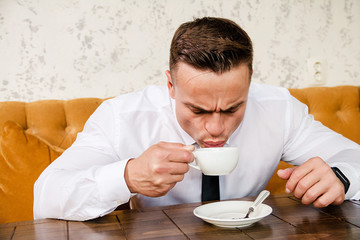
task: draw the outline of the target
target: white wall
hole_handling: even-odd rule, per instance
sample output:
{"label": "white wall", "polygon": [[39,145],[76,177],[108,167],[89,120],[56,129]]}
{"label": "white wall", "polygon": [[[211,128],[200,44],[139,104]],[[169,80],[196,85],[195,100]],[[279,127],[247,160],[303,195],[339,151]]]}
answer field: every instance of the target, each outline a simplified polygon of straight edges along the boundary
{"label": "white wall", "polygon": [[242,26],[253,39],[255,52],[253,81],[288,87],[304,87],[310,84],[306,81],[307,59],[314,57],[326,59],[328,70],[326,86],[349,84],[360,85],[360,0],[180,0],[56,0],[0,0],[0,100],[16,100],[31,101],[41,99],[66,99],[82,97],[108,97],[131,91],[140,89],[149,84],[165,85],[166,81],[164,73],[168,65],[169,46],[173,33],[182,22],[190,20],[194,17],[215,16],[230,18]]}

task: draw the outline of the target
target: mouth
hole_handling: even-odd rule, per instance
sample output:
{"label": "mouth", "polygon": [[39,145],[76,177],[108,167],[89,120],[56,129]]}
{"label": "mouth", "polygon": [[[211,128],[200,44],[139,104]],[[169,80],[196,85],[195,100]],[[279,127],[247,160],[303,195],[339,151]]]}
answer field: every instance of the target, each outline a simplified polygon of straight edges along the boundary
{"label": "mouth", "polygon": [[209,148],[219,147],[223,147],[224,146],[226,142],[224,141],[206,141],[202,142],[204,146],[204,147]]}

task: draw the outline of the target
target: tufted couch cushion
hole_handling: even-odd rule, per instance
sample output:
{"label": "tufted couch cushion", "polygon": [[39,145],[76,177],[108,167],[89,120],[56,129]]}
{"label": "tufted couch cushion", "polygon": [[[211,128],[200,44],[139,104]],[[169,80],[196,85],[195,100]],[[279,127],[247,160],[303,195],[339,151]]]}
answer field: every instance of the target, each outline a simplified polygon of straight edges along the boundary
{"label": "tufted couch cushion", "polygon": [[321,121],[324,125],[350,139],[360,144],[360,87],[343,86],[329,88],[321,87],[315,87],[304,89],[290,89],[290,93],[303,103],[307,105],[309,109],[309,113],[313,115],[316,120]]}
{"label": "tufted couch cushion", "polygon": [[2,159],[0,163],[1,173],[1,189],[0,196],[1,202],[0,206],[1,218],[6,217],[8,221],[15,221],[18,219],[31,219],[32,215],[33,195],[33,185],[37,178],[46,167],[54,160],[61,155],[63,149],[53,146],[45,141],[34,135],[24,132],[24,129],[18,124],[12,121],[8,121],[4,124],[3,133],[0,142]]}
{"label": "tufted couch cushion", "polygon": [[[32,213],[33,197],[33,185],[43,169],[73,143],[78,132],[82,130],[87,119],[93,112],[105,99],[91,98],[64,100],[45,100],[27,103],[21,102],[0,102],[0,209],[0,223],[16,221],[30,220],[34,217]],[[299,89],[290,89],[291,94],[309,106],[310,113],[314,115],[315,119],[319,120],[332,129],[360,144],[360,87],[354,86],[341,86],[337,87],[318,87]],[[285,182],[277,177],[275,172],[267,187],[272,194],[284,193]],[[281,161],[278,168],[284,168],[289,166]]]}
{"label": "tufted couch cushion", "polygon": [[32,209],[33,201],[33,184],[41,173],[54,159],[60,155],[62,151],[70,146],[76,138],[77,133],[81,131],[87,119],[104,100],[95,98],[86,98],[84,99],[75,99],[66,101],[56,100],[45,100],[27,103],[21,102],[0,102],[0,174],[0,223],[27,220],[33,219],[33,213]]}

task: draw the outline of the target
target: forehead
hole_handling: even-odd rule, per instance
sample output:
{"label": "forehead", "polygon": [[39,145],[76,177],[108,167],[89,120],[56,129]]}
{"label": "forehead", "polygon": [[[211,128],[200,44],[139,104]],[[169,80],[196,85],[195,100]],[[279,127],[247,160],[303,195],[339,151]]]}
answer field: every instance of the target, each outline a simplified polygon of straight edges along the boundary
{"label": "forehead", "polygon": [[210,70],[200,70],[184,63],[180,63],[176,69],[172,74],[175,86],[175,95],[176,99],[185,102],[187,101],[191,103],[198,104],[212,108],[220,106],[222,108],[235,103],[246,99],[250,83],[250,75],[248,66],[245,64],[240,64],[239,66],[235,67],[230,70],[220,74],[214,72]]}
{"label": "forehead", "polygon": [[250,70],[247,64],[243,63],[231,68],[229,71],[227,71],[219,73],[215,72],[210,69],[198,69],[184,62],[179,62],[171,71],[171,75],[174,80],[179,81],[189,81],[202,76],[203,75],[208,75],[209,78],[214,77],[220,77],[224,79],[225,78],[231,76],[237,76],[238,78],[247,77],[249,81],[250,80],[251,74],[250,75]]}

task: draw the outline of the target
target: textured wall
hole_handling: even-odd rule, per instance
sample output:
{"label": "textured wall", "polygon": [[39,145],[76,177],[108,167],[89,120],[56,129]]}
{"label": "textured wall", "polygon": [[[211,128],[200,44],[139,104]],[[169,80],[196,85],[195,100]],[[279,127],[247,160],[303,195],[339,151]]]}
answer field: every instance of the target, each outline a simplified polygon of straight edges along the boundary
{"label": "textured wall", "polygon": [[304,87],[310,85],[306,80],[306,62],[308,58],[315,57],[325,58],[328,66],[328,78],[325,85],[360,84],[360,0],[207,0],[121,0],[59,0],[55,1],[43,0],[0,0],[0,100],[21,100],[30,101],[49,98],[68,99],[78,97],[107,97],[139,89],[149,84],[163,85],[166,81],[164,72],[167,68],[170,41],[175,30],[182,22],[203,16],[217,16],[230,18],[240,24],[253,39],[255,51],[254,68],[254,81],[289,87]]}

